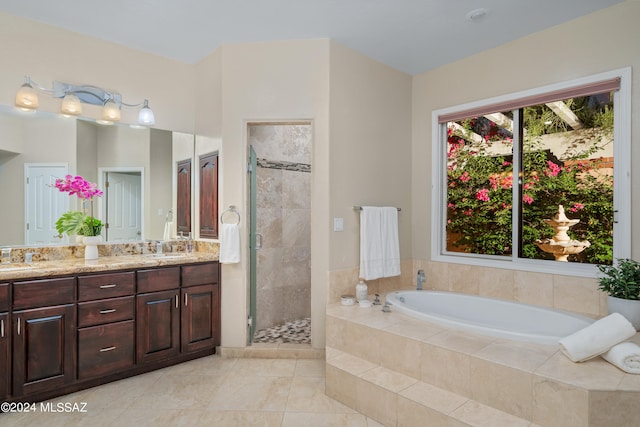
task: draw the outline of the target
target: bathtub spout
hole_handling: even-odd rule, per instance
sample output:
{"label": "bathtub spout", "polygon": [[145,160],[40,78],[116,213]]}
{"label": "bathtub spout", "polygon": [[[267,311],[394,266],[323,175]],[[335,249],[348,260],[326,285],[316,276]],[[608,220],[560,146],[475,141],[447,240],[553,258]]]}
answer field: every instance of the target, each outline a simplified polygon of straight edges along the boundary
{"label": "bathtub spout", "polygon": [[426,280],[426,278],[424,270],[420,269],[417,274],[417,290],[423,290],[423,285]]}

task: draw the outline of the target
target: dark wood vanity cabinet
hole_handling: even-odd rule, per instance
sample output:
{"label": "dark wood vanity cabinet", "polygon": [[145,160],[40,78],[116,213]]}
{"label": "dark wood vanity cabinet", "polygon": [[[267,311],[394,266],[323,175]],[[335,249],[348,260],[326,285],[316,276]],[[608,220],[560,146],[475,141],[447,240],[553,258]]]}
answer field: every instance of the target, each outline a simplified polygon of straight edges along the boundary
{"label": "dark wood vanity cabinet", "polygon": [[180,266],[137,271],[138,293],[136,299],[136,308],[137,362],[141,364],[155,362],[176,356],[180,353]]}
{"label": "dark wood vanity cabinet", "polygon": [[137,363],[150,363],[184,354],[215,348],[219,343],[219,272],[218,263],[206,263],[204,264],[185,265],[180,268],[170,268],[142,271],[138,271],[137,321]]}
{"label": "dark wood vanity cabinet", "polygon": [[13,352],[12,356],[13,374],[12,394],[19,396],[39,393],[58,389],[75,381],[76,326],[75,288],[76,284],[75,277],[61,278],[17,282],[13,284],[13,310],[11,315]]}
{"label": "dark wood vanity cabinet", "polygon": [[181,291],[182,309],[181,323],[182,331],[182,352],[191,352],[208,348],[213,348],[219,344],[219,318],[220,314],[219,301],[219,264],[210,263],[200,265],[186,266],[182,267],[182,287]]}
{"label": "dark wood vanity cabinet", "polygon": [[10,354],[9,355],[10,348],[9,317],[8,313],[9,309],[9,283],[0,283],[0,401],[4,401],[9,394]]}
{"label": "dark wood vanity cabinet", "polygon": [[78,379],[85,379],[115,373],[133,367],[135,363],[134,346],[135,342],[134,329],[135,305],[135,272],[130,272],[80,276],[78,280]]}
{"label": "dark wood vanity cabinet", "polygon": [[16,281],[12,283],[0,283],[0,400],[38,401],[214,353],[216,345],[220,345],[220,272],[218,262],[200,263],[64,277]]}

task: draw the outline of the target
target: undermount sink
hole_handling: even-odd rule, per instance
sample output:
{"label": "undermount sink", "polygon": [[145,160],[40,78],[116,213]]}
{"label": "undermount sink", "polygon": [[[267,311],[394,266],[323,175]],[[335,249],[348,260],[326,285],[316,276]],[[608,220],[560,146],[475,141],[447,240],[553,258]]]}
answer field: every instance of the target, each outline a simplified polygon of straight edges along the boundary
{"label": "undermount sink", "polygon": [[181,258],[188,256],[190,254],[184,253],[155,253],[157,254],[152,254],[148,255],[149,257],[156,258],[166,259]]}

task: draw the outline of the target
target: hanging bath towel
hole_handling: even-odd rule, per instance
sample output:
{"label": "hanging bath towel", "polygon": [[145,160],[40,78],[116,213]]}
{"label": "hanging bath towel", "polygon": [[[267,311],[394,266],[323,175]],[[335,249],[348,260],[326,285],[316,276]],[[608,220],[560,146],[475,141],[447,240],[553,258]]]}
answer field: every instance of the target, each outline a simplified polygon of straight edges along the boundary
{"label": "hanging bath towel", "polygon": [[396,207],[375,207],[363,206],[360,216],[360,273],[359,277],[365,280],[371,280],[379,278],[396,276],[400,275],[400,260],[398,230],[398,212]]}
{"label": "hanging bath towel", "polygon": [[219,263],[225,264],[238,263],[240,260],[240,240],[238,224],[221,224],[220,237],[220,246]]}

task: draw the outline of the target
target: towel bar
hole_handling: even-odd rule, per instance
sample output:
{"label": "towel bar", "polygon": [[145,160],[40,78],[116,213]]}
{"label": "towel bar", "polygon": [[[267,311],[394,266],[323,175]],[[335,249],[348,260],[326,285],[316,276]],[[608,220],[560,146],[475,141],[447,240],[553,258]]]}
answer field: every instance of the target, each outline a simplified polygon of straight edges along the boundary
{"label": "towel bar", "polygon": [[[356,210],[362,210],[362,206],[353,206],[353,209]],[[395,208],[399,211],[401,211],[401,208]]]}

